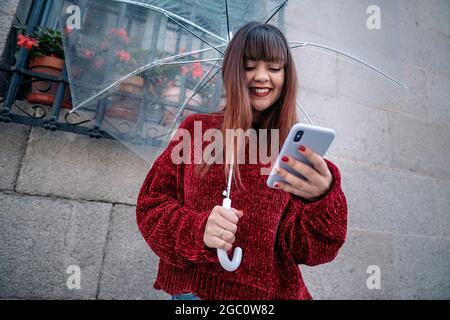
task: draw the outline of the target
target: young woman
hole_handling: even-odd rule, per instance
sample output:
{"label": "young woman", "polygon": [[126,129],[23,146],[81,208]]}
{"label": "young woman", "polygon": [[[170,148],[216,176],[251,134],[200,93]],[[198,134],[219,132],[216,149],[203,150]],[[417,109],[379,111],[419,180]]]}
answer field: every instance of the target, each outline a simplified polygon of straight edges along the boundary
{"label": "young woman", "polygon": [[[340,185],[340,173],[336,166],[302,145],[299,150],[314,166],[309,167],[289,157],[283,157],[283,161],[308,179],[302,180],[281,168],[279,173],[288,183],[278,183],[275,190],[266,186],[267,175],[261,175],[262,164],[241,163],[233,165],[234,178],[231,195],[233,207],[230,211],[221,206],[229,167],[226,162],[194,163],[195,154],[183,155],[188,160],[181,163],[173,161],[182,139],[174,138],[167,148],[155,162],[142,185],[137,202],[137,223],[144,239],[160,259],[158,273],[154,288],[164,290],[175,299],[311,299],[298,266],[302,264],[312,266],[329,262],[334,259],[345,240],[347,227],[347,206],[345,197]],[[227,129],[261,128],[279,131],[279,147],[283,143],[292,125],[297,121],[295,104],[297,84],[296,70],[287,41],[278,28],[266,24],[248,23],[235,34],[224,55],[222,75],[226,92],[227,102],[224,109],[216,113],[188,116],[179,127],[194,136],[194,127],[200,123],[202,133],[209,129],[219,129],[225,138]],[[218,262],[217,249],[229,250],[240,246],[243,250],[242,262],[236,271],[228,272]],[[194,139],[188,140],[188,151],[196,150]],[[235,157],[238,149],[230,149],[225,141],[222,155],[228,150],[233,150]],[[209,144],[204,142],[202,151]]]}

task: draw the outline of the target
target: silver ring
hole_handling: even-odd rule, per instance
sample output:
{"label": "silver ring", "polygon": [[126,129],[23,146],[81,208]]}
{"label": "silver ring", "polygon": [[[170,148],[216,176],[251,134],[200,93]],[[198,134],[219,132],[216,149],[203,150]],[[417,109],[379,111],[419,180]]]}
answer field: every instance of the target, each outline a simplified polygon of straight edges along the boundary
{"label": "silver ring", "polygon": [[225,230],[223,227],[220,233],[220,239],[222,239],[223,234]]}

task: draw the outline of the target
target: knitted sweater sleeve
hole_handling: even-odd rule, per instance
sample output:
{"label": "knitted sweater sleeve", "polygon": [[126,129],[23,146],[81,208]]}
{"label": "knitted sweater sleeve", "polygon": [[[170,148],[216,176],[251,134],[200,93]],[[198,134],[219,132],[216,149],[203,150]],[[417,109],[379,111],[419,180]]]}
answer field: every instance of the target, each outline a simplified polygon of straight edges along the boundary
{"label": "knitted sweater sleeve", "polygon": [[[161,259],[168,263],[181,267],[194,263],[214,262],[218,261],[214,251],[207,248],[203,241],[203,234],[210,211],[200,212],[186,208],[183,204],[183,178],[181,174],[184,164],[175,165],[171,158],[171,154],[173,147],[181,141],[177,139],[172,139],[168,146],[153,164],[145,179],[138,196],[136,210],[137,225],[144,239],[155,253]],[[186,118],[178,128],[188,130],[193,121]]]}
{"label": "knitted sweater sleeve", "polygon": [[289,250],[296,264],[303,264],[311,266],[322,264],[332,261],[345,241],[347,230],[347,205],[345,196],[341,188],[341,177],[338,169],[334,164],[327,160],[325,160],[333,177],[333,184],[328,194],[321,199],[313,202],[306,202],[300,198],[291,194],[291,198],[280,222],[280,236],[279,240],[282,246]]}

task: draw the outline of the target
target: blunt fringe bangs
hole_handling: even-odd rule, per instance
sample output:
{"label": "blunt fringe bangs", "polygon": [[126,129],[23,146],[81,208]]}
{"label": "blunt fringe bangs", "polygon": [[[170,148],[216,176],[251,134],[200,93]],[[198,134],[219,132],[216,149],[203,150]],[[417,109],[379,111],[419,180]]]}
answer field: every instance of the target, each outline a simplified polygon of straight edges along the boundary
{"label": "blunt fringe bangs", "polygon": [[287,62],[288,54],[285,49],[289,46],[277,29],[270,25],[257,25],[248,32],[245,43],[244,50],[244,61],[251,60],[258,60],[278,62]]}

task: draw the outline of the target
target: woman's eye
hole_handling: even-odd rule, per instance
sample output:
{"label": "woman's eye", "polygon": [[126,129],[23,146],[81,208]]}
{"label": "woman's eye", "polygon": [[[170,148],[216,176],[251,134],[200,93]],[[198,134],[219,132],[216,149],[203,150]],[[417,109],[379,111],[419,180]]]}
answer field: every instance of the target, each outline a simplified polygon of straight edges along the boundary
{"label": "woman's eye", "polygon": [[255,67],[251,67],[247,66],[245,69],[246,71],[250,71],[255,69]]}
{"label": "woman's eye", "polygon": [[269,68],[271,71],[276,72],[280,71],[282,69],[280,68]]}

